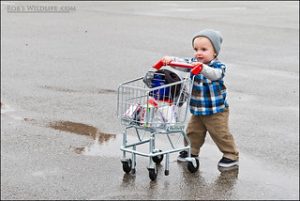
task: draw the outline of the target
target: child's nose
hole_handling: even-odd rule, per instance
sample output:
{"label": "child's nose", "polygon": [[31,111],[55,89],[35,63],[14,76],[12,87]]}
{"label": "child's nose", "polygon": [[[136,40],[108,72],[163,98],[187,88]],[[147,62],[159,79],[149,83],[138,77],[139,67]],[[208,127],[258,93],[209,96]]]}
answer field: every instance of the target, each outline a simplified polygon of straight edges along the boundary
{"label": "child's nose", "polygon": [[201,51],[197,51],[196,50],[195,55],[201,55]]}

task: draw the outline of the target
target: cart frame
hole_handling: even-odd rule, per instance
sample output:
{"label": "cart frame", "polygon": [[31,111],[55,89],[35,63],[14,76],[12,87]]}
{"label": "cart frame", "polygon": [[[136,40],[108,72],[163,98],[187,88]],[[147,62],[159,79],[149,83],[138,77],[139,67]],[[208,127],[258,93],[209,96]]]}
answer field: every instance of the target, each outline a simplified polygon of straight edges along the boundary
{"label": "cart frame", "polygon": [[[165,175],[169,175],[169,168],[170,154],[173,153],[185,150],[189,153],[187,159],[189,172],[197,172],[199,165],[198,159],[191,157],[191,149],[190,142],[184,130],[189,104],[194,77],[187,76],[180,81],[156,87],[150,88],[145,84],[145,77],[142,77],[125,82],[119,85],[118,90],[118,98],[117,109],[118,117],[124,127],[122,144],[119,149],[124,153],[121,160],[124,172],[128,173],[130,172],[134,174],[136,166],[136,155],[144,156],[149,158],[148,168],[150,180],[155,180],[157,176],[157,169],[156,164],[160,164],[165,155]],[[177,113],[174,113],[177,115],[176,122],[162,122],[153,119],[156,117],[151,116],[150,112],[153,107],[148,101],[154,97],[156,99],[154,92],[161,92],[161,90],[165,91],[172,88],[176,87],[180,88],[178,95],[171,94],[171,90],[168,92],[171,96],[172,102],[164,103],[165,99],[167,95],[163,92],[162,105],[153,108],[156,112],[162,108],[175,107]],[[167,149],[158,149],[156,146],[156,135],[161,134],[166,136],[170,144],[171,148]],[[144,110],[144,119],[138,119],[136,114],[133,115],[135,109],[129,110],[128,108],[134,105],[137,105]],[[128,143],[128,129],[133,129],[136,134],[137,140],[133,143]],[[184,140],[180,146],[175,146],[170,136],[171,135],[178,135],[178,139]],[[143,144],[149,144],[148,152],[138,151],[136,147]],[[140,134],[140,131],[149,132],[149,138],[143,139]],[[127,157],[127,153],[131,153],[131,157]],[[166,116],[170,116],[169,109]],[[156,72],[147,72],[149,73],[156,74]],[[124,115],[125,113],[130,115],[128,116]]]}

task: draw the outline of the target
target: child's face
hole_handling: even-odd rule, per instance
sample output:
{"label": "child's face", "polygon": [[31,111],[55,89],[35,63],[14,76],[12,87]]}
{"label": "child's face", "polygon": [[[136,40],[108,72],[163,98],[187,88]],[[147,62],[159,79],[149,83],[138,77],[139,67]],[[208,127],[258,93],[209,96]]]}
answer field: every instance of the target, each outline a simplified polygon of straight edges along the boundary
{"label": "child's face", "polygon": [[206,64],[208,63],[216,57],[216,54],[212,45],[209,39],[205,37],[197,37],[194,41],[193,48],[194,46],[195,53],[194,55],[195,57],[198,61],[203,63]]}

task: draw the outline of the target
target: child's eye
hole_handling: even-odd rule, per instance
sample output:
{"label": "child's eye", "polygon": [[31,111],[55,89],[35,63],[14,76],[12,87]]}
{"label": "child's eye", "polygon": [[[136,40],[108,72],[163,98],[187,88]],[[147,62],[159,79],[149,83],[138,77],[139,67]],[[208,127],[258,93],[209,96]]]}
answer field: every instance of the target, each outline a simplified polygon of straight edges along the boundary
{"label": "child's eye", "polygon": [[203,51],[204,51],[208,50],[205,48],[200,49]]}

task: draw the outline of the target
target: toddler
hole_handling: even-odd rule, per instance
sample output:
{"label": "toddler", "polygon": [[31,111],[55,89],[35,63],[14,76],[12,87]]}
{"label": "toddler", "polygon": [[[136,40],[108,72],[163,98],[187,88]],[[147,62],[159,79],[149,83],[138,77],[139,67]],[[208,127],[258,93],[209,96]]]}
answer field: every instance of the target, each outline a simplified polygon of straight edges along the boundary
{"label": "toddler", "polygon": [[[223,79],[225,75],[226,67],[223,63],[218,60],[218,56],[221,48],[222,38],[221,34],[217,31],[209,29],[205,29],[195,35],[192,40],[192,45],[195,53],[193,58],[181,58],[166,56],[162,58],[164,65],[168,65],[172,61],[186,62],[200,67],[192,72],[195,74],[190,103],[190,111],[192,115],[187,127],[187,135],[191,144],[191,155],[198,160],[200,149],[204,143],[207,131],[219,149],[224,155],[218,163],[219,168],[227,168],[239,165],[238,164],[239,153],[238,151],[233,137],[229,130],[228,122],[229,116],[229,106],[226,98],[227,94]],[[178,157],[178,161],[185,161],[185,158],[189,156],[187,151],[181,151]]]}

